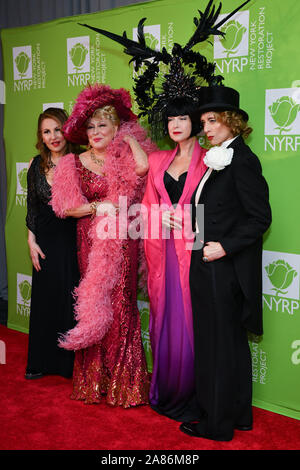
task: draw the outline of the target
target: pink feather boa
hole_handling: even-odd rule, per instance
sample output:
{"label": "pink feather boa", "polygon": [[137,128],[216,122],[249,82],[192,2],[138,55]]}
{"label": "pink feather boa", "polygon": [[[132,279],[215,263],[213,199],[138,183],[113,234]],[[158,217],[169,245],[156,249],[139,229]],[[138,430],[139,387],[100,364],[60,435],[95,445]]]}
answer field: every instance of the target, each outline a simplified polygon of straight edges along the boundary
{"label": "pink feather boa", "polygon": [[[113,320],[113,312],[111,302],[111,294],[119,279],[123,260],[122,249],[123,240],[118,238],[112,239],[100,239],[97,235],[97,225],[102,216],[93,218],[90,229],[92,245],[89,255],[87,270],[74,294],[76,299],[75,310],[76,326],[65,334],[59,341],[59,345],[65,349],[74,350],[82,349],[98,343],[109,329]],[[135,162],[128,144],[123,141],[125,135],[134,136],[148,155],[157,148],[146,136],[145,130],[136,122],[129,122],[121,125],[115,138],[107,150],[107,155],[103,171],[107,176],[109,187],[106,199],[117,203],[120,195],[127,196],[128,206],[141,201],[143,196],[145,184],[145,178],[138,177],[135,172]],[[87,202],[80,189],[80,181],[77,173],[73,154],[68,154],[62,158],[56,170],[52,190],[52,199],[51,203],[54,211],[60,217],[64,217],[64,211],[71,208],[77,207]],[[144,285],[146,285],[146,265],[142,248],[142,239],[139,244],[142,251],[140,262],[140,274]]]}

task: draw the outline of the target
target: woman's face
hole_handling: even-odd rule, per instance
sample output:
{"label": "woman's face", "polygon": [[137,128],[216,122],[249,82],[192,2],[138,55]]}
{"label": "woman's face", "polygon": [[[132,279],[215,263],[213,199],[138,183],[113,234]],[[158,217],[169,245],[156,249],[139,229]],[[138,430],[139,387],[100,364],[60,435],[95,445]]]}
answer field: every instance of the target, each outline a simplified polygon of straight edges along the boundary
{"label": "woman's face", "polygon": [[116,135],[118,128],[110,119],[103,117],[99,118],[93,118],[89,119],[87,126],[87,134],[90,146],[96,150],[101,151],[105,151],[107,147]]}
{"label": "woman's face", "polygon": [[170,138],[176,143],[180,143],[190,138],[192,129],[192,123],[190,117],[187,115],[180,116],[176,116],[172,117],[172,116],[168,117],[168,130]]}
{"label": "woman's face", "polygon": [[201,115],[201,122],[204,131],[208,139],[212,145],[220,145],[227,140],[232,139],[234,136],[230,128],[217,119],[215,113],[211,112],[207,112]]}
{"label": "woman's face", "polygon": [[59,122],[54,119],[50,118],[44,118],[41,124],[41,134],[43,142],[48,148],[51,153],[63,153],[66,147],[67,142],[63,135],[61,130],[62,126]]}

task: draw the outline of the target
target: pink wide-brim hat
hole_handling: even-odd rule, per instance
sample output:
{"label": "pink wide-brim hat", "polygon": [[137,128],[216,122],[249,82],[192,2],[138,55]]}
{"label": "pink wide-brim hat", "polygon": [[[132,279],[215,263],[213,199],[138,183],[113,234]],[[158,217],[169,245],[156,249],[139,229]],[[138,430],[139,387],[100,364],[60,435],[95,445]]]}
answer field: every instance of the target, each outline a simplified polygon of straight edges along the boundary
{"label": "pink wide-brim hat", "polygon": [[91,117],[96,110],[110,104],[115,107],[120,121],[126,121],[137,120],[137,116],[131,111],[132,103],[129,91],[123,88],[117,89],[113,89],[108,85],[97,84],[92,85],[88,85],[78,96],[71,114],[62,129],[65,137],[68,141],[82,145],[88,144],[88,139],[86,129],[86,120]]}

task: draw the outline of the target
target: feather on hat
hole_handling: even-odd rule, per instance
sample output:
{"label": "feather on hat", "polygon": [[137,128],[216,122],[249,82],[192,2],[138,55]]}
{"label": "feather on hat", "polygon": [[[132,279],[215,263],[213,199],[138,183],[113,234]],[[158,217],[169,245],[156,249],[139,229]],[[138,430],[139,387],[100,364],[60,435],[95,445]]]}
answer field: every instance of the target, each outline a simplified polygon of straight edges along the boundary
{"label": "feather on hat", "polygon": [[[215,64],[207,61],[206,57],[199,53],[191,50],[196,44],[206,41],[210,35],[225,36],[224,32],[219,29],[225,22],[251,0],[247,0],[217,23],[222,4],[215,8],[213,0],[209,0],[204,12],[198,10],[200,18],[193,18],[197,29],[184,47],[175,42],[171,54],[164,48],[158,51],[147,46],[144,31],[144,23],[146,18],[141,19],[138,25],[138,41],[134,41],[128,38],[125,30],[122,36],[83,23],[82,25],[99,33],[123,45],[125,53],[132,56],[130,62],[134,61],[137,72],[143,64],[147,69],[135,79],[133,89],[140,112],[138,116],[147,116],[151,128],[153,139],[160,139],[165,133],[163,124],[164,116],[164,111],[171,100],[178,97],[186,97],[195,102],[196,107],[199,102],[199,91],[202,86],[222,86],[223,77],[215,74]],[[160,71],[159,63],[163,63],[167,68],[167,73]]]}

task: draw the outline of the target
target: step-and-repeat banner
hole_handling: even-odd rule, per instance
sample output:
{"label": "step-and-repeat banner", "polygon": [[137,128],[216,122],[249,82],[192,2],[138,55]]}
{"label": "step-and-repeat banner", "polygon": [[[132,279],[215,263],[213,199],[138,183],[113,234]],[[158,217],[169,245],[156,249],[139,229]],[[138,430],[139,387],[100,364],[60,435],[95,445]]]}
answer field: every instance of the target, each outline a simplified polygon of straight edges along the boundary
{"label": "step-and-repeat banner", "polygon": [[[300,419],[300,310],[299,306],[300,252],[299,186],[300,170],[300,81],[299,34],[300,2],[296,0],[253,0],[222,27],[227,38],[212,38],[212,44],[198,46],[203,53],[215,61],[218,72],[225,77],[225,84],[238,89],[241,94],[241,107],[247,110],[254,131],[249,139],[249,144],[260,159],[270,188],[270,198],[273,214],[273,223],[264,240],[263,275],[264,336],[249,338],[253,364],[254,405],[295,418]],[[147,42],[153,47],[170,51],[175,41],[185,45],[194,30],[193,17],[206,6],[207,0],[160,0],[152,2],[20,28],[2,30],[2,36],[6,90],[5,123],[4,133],[7,165],[8,195],[6,229],[9,293],[9,310],[8,327],[28,333],[31,290],[31,264],[28,252],[25,222],[26,210],[26,177],[29,160],[36,154],[35,148],[37,119],[41,111],[50,106],[64,107],[70,114],[77,94],[89,83],[100,82],[116,87],[132,88],[133,67],[128,65],[129,57],[124,54],[121,46],[79,25],[85,23],[121,34],[125,29],[129,37],[136,39],[138,21],[143,17],[147,17],[145,29]],[[149,369],[152,363],[148,329],[149,313],[148,301],[140,296],[139,305],[142,320],[143,338]],[[222,15],[232,10],[241,2],[237,0],[223,0]]]}

